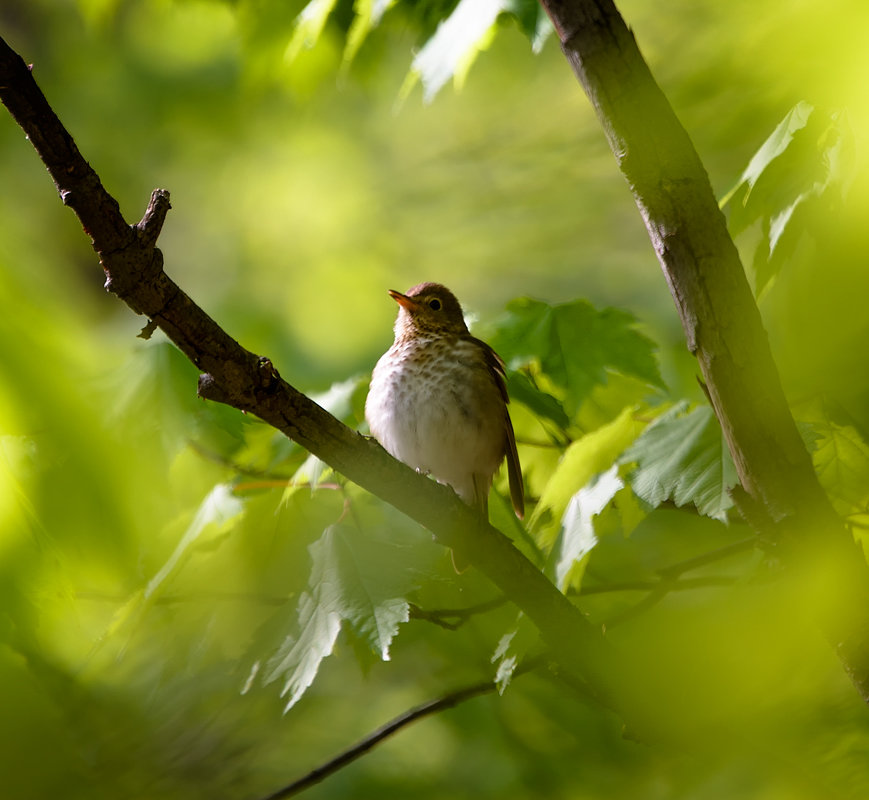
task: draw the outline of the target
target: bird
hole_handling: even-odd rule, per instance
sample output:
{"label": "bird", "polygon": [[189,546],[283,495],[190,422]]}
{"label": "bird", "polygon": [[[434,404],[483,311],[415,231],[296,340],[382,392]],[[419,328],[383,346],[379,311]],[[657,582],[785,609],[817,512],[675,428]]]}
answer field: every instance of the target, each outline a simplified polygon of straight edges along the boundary
{"label": "bird", "polygon": [[452,488],[465,503],[477,509],[484,520],[488,520],[488,496],[495,474],[506,456],[511,499],[516,516],[524,516],[524,487],[514,432],[508,410],[505,364],[492,348],[469,332],[459,301],[451,291],[439,283],[424,282],[403,293],[391,289],[388,293],[400,306],[394,327],[395,341],[374,366],[364,413],[373,437],[396,459]]}

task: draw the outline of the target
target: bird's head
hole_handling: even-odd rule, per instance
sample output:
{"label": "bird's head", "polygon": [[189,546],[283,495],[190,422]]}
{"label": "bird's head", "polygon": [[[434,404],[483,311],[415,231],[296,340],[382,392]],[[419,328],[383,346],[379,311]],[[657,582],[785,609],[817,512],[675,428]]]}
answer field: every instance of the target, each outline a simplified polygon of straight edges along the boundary
{"label": "bird's head", "polygon": [[460,304],[451,291],[444,286],[436,283],[427,282],[416,285],[403,294],[394,290],[389,290],[390,296],[399,304],[400,308],[395,328],[398,336],[423,334],[446,335],[456,335],[467,334],[468,330]]}

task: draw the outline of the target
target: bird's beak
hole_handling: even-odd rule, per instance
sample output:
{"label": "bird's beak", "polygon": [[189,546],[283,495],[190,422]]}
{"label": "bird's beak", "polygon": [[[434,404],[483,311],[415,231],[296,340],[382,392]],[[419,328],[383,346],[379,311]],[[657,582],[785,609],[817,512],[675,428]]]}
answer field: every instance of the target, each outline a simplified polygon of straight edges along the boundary
{"label": "bird's beak", "polygon": [[412,311],[419,307],[419,303],[415,299],[410,297],[395,290],[388,290],[389,295],[400,305],[408,311]]}

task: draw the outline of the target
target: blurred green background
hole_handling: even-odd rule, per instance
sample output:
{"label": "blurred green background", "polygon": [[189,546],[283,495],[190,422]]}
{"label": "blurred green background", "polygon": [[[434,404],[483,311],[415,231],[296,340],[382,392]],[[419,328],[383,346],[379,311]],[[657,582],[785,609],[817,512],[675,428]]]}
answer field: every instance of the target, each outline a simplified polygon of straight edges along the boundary
{"label": "blurred green background", "polygon": [[[37,82],[131,223],[141,216],[154,186],[170,189],[173,206],[160,241],[169,274],[245,347],[271,358],[288,381],[310,393],[367,372],[390,342],[395,308],[385,292],[433,279],[451,287],[475,317],[491,321],[517,295],[559,302],[581,297],[630,310],[660,347],[662,370],[674,396],[700,397],[672,301],[639,218],[592,111],[553,38],[537,56],[514,23],[505,21],[459,92],[448,86],[427,106],[418,87],[401,103],[399,93],[428,19],[423,4],[389,11],[346,70],[339,24],[351,8],[341,3],[316,47],[289,61],[285,51],[301,4],[266,0],[3,0],[0,33],[33,66]],[[405,708],[492,672],[488,659],[511,614],[451,633],[418,623],[408,625],[390,661],[359,672],[352,641],[343,640],[307,696],[285,717],[274,685],[239,694],[250,667],[252,631],[305,586],[307,546],[340,511],[340,499],[315,502],[310,493],[252,495],[245,522],[231,532],[215,523],[204,546],[186,557],[168,590],[151,602],[141,593],[170,557],[210,489],[233,471],[213,456],[230,440],[245,441],[244,459],[272,475],[281,469],[270,432],[195,399],[195,371],[160,341],[135,338],[145,321],[103,291],[99,265],[73,214],[61,205],[39,159],[6,113],[0,115],[0,785],[8,798],[259,797],[289,781]],[[865,435],[869,429],[867,184],[869,6],[863,1],[681,0],[664,5],[630,0],[619,4],[656,77],[693,139],[719,197],[734,185],[754,152],[796,102],[847,113],[856,153],[847,202],[813,230],[760,303],[794,408],[822,401]],[[865,713],[824,643],[818,640],[795,668],[784,644],[775,662],[790,682],[774,717],[774,736],[667,757],[622,739],[619,723],[538,676],[523,677],[502,700],[485,697],[419,725],[311,792],[310,797],[748,797],[797,798],[866,796],[869,774],[859,755],[868,741]],[[456,589],[445,571],[442,602],[460,606],[488,596],[482,584]],[[743,699],[725,726],[751,724],[750,702]],[[795,695],[804,701],[795,720],[783,714]],[[703,630],[705,617],[695,608],[686,624]],[[749,264],[754,240],[740,240]],[[746,646],[768,640],[757,629]]]}

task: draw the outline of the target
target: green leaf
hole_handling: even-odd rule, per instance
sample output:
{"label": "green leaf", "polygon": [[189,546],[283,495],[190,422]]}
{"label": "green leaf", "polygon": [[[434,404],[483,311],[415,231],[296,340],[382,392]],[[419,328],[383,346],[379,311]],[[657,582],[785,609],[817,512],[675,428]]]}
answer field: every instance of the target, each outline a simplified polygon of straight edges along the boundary
{"label": "green leaf", "polygon": [[[355,398],[362,387],[367,388],[368,381],[366,377],[359,376],[335,383],[325,392],[311,397],[316,403],[346,424],[350,424],[354,421],[355,413]],[[292,484],[309,483],[312,489],[316,488],[332,471],[329,466],[315,455],[309,454],[294,474]],[[287,491],[292,491],[289,486]]]}
{"label": "green leaf", "polygon": [[523,404],[541,418],[550,420],[563,430],[569,427],[570,421],[561,402],[550,394],[539,388],[531,379],[527,372],[523,370],[516,372],[511,371],[507,377],[507,388],[509,396],[512,400]]}
{"label": "green leaf", "polygon": [[327,586],[313,593],[303,593],[298,610],[298,631],[292,636],[287,638],[282,648],[269,663],[270,674],[266,678],[267,684],[284,674],[285,683],[280,696],[287,697],[285,712],[292,708],[314,681],[323,659],[331,654],[341,627],[341,614],[329,606],[328,599],[321,597],[331,587]]}
{"label": "green leaf", "polygon": [[604,473],[597,475],[571,498],[561,521],[561,534],[559,538],[555,568],[556,585],[563,591],[578,579],[574,569],[584,565],[583,560],[598,542],[594,526],[594,518],[603,511],[616,494],[624,485],[618,474],[618,467],[614,465]]}
{"label": "green leaf", "polygon": [[734,196],[740,188],[746,187],[746,192],[742,198],[742,204],[747,205],[751,190],[765,171],[774,160],[788,149],[793,140],[795,132],[804,128],[814,109],[811,105],[805,102],[800,102],[792,108],[752,158],[735,185],[720,201],[720,206],[724,207]]}
{"label": "green leaf", "polygon": [[841,202],[854,173],[854,135],[843,112],[827,113],[816,111],[806,103],[799,103],[788,114],[754,156],[734,187],[721,201],[720,206],[729,205],[729,229],[734,236],[760,219],[762,235],[754,254],[755,293],[759,295],[785,264],[804,234],[815,226],[827,226],[825,211]]}
{"label": "green leaf", "polygon": [[292,63],[296,59],[303,48],[309,49],[315,46],[319,40],[328,18],[336,4],[338,0],[311,0],[300,13],[296,19],[296,27],[286,49],[285,58],[288,63]]}
{"label": "green leaf", "polygon": [[813,453],[813,462],[821,484],[827,492],[837,511],[842,514],[849,514],[858,509],[865,509],[869,500],[869,446],[852,426],[827,422],[814,422],[812,427],[815,437],[815,449]]}
{"label": "green leaf", "polygon": [[315,402],[334,416],[347,423],[352,419],[355,413],[355,402],[357,394],[363,389],[368,390],[368,376],[356,376],[345,380],[334,383],[329,389],[322,393],[310,396]]}
{"label": "green leaf", "polygon": [[389,648],[400,624],[409,619],[409,606],[405,596],[418,585],[422,565],[431,558],[433,547],[417,541],[402,544],[380,539],[350,524],[339,523],[327,527],[320,539],[309,547],[313,567],[307,589],[300,599],[296,623],[268,664],[266,682],[284,678],[283,696],[287,697],[286,711],[296,704],[316,677],[322,660],[331,653],[341,627],[344,622],[383,660],[389,660]]}
{"label": "green leaf", "polygon": [[497,645],[491,660],[496,666],[495,680],[499,693],[503,695],[512,680],[516,670],[527,655],[530,649],[540,641],[539,633],[536,627],[521,611],[517,618],[516,624],[512,629],[502,636]]}
{"label": "green leaf", "polygon": [[592,431],[610,422],[618,416],[628,407],[639,409],[643,408],[650,393],[648,384],[634,377],[611,371],[607,376],[607,382],[596,386],[582,404],[572,421],[581,431]]}
{"label": "green leaf", "polygon": [[348,31],[343,58],[345,68],[351,64],[367,36],[380,22],[384,14],[397,0],[356,0],[354,7],[355,15]]}
{"label": "green leaf", "polygon": [[520,28],[531,41],[533,53],[538,54],[554,29],[550,20],[538,0],[510,0],[507,7],[511,15],[515,17]]}
{"label": "green leaf", "polygon": [[233,494],[231,486],[219,483],[207,496],[200,505],[192,521],[185,531],[172,554],[155,576],[148,583],[144,593],[145,600],[151,598],[171,574],[176,572],[181,562],[185,560],[194,544],[201,543],[206,533],[212,538],[223,534],[229,525],[233,524],[244,510],[244,503]]}
{"label": "green leaf", "polygon": [[212,489],[199,506],[192,520],[185,530],[171,555],[144,588],[132,593],[116,611],[93,651],[94,654],[124,629],[132,630],[140,624],[163,588],[171,578],[176,576],[190,557],[195,545],[214,542],[224,535],[229,528],[235,525],[245,509],[245,504],[233,494],[232,487],[227,484],[219,484]]}
{"label": "green leaf", "polygon": [[636,495],[654,507],[671,498],[678,506],[694,504],[700,513],[723,520],[732,503],[728,491],[738,482],[735,469],[718,422],[710,406],[700,406],[685,414],[687,403],[681,403],[668,411],[647,428],[621,459],[622,463],[637,461],[637,467],[628,478]]}
{"label": "green leaf", "polygon": [[[629,537],[620,535],[599,535],[597,544],[588,556],[588,565],[582,582],[583,608],[593,623],[605,624],[647,597],[649,589],[657,585],[664,573],[672,566],[742,540],[748,535],[743,525],[727,525],[718,520],[668,508],[659,508],[646,515]],[[687,577],[750,575],[752,570],[764,557],[758,550],[747,549],[720,561],[714,560],[687,573]],[[619,503],[620,492],[612,504]],[[598,521],[598,531],[604,526]],[[612,512],[608,508],[604,515]]]}
{"label": "green leaf", "polygon": [[127,435],[157,437],[167,452],[175,452],[192,438],[219,437],[221,445],[230,444],[235,447],[241,442],[246,424],[242,413],[221,404],[202,402],[197,395],[198,371],[175,345],[156,337],[136,348],[120,370],[107,381],[114,403],[109,412],[110,424],[124,429]]}
{"label": "green leaf", "polygon": [[823,436],[814,422],[796,420],[796,425],[801,438],[805,446],[809,453],[814,454],[818,448],[818,443],[822,440]]}
{"label": "green leaf", "polygon": [[406,98],[418,80],[422,80],[424,101],[430,102],[451,77],[460,86],[478,53],[490,45],[494,25],[500,13],[510,9],[510,0],[461,0],[449,17],[440,23],[435,33],[425,44],[414,59],[411,70],[400,92],[401,98]]}
{"label": "green leaf", "polygon": [[637,420],[635,408],[626,408],[617,419],[571,444],[566,451],[547,484],[529,522],[529,527],[542,547],[547,548],[554,545],[561,529],[561,522],[573,497],[598,474],[608,471],[620,456],[642,431],[645,423]]}
{"label": "green leaf", "polygon": [[636,319],[622,310],[609,308],[599,311],[583,300],[552,306],[540,301],[524,298],[509,303],[506,315],[489,338],[491,344],[514,370],[535,362],[555,385],[563,389],[565,411],[572,416],[594,388],[607,382],[607,372],[612,370],[636,377],[653,387],[665,387],[659,371],[653,342],[635,329]]}

